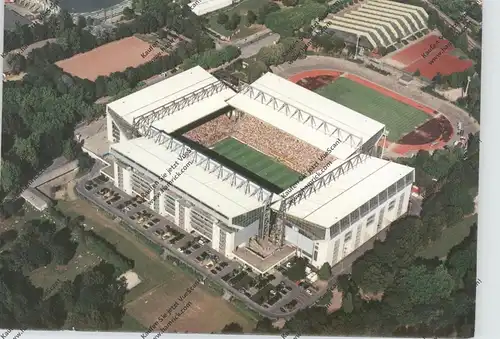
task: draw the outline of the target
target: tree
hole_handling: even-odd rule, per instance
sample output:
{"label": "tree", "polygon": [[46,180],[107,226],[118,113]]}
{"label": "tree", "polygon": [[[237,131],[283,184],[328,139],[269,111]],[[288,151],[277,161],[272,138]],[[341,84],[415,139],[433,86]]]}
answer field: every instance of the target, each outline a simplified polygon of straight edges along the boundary
{"label": "tree", "polygon": [[421,74],[419,69],[418,69],[412,74],[416,77],[419,77]]}
{"label": "tree", "polygon": [[21,170],[19,164],[5,159],[2,160],[1,177],[1,186],[3,190],[8,192],[12,191],[16,191],[20,188],[21,180]]}
{"label": "tree", "polygon": [[260,319],[259,319],[253,332],[255,333],[264,334],[274,334],[281,333],[279,329],[273,326],[273,323],[271,319],[264,317]]}
{"label": "tree", "polygon": [[330,278],[331,274],[331,267],[329,263],[327,262],[325,262],[321,267],[318,273],[318,277],[322,280],[327,280]]}
{"label": "tree", "polygon": [[298,0],[284,0],[282,1],[285,6],[290,7],[296,6],[298,4]]}
{"label": "tree", "polygon": [[230,334],[239,333],[243,333],[243,329],[241,325],[237,323],[233,322],[232,322],[228,324],[224,326],[224,327],[221,331],[221,333],[232,333]]}
{"label": "tree", "polygon": [[77,25],[76,25],[80,30],[86,27],[87,25],[87,24],[86,20],[84,16],[79,15],[77,21]]}
{"label": "tree", "polygon": [[217,17],[217,23],[221,25],[225,25],[228,21],[229,20],[229,16],[225,13],[220,11]]}
{"label": "tree", "polygon": [[236,29],[239,25],[241,22],[241,17],[238,13],[234,12],[231,16],[229,20],[226,22],[225,27],[228,30],[232,31]]}
{"label": "tree", "polygon": [[252,10],[248,10],[246,18],[247,18],[247,23],[250,25],[254,24],[257,20],[257,15]]}
{"label": "tree", "polygon": [[130,20],[130,19],[134,18],[135,14],[134,10],[128,7],[125,7],[123,11],[123,15],[126,20]]}

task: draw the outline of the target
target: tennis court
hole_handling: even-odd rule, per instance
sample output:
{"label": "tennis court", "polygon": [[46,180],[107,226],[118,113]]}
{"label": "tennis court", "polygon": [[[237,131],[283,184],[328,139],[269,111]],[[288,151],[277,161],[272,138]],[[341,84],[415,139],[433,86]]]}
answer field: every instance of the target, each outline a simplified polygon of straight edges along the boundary
{"label": "tennis court", "polygon": [[286,189],[296,182],[299,178],[300,174],[292,170],[286,166],[274,160],[270,157],[243,143],[233,138],[226,138],[215,145],[212,150],[243,167],[267,181],[283,189]]}
{"label": "tennis court", "polygon": [[396,100],[373,89],[341,76],[332,83],[321,88],[316,91],[319,94],[340,104],[356,111],[386,125],[387,130],[389,131],[388,140],[394,142],[398,141],[402,137],[415,129],[431,117],[424,112],[403,102]]}

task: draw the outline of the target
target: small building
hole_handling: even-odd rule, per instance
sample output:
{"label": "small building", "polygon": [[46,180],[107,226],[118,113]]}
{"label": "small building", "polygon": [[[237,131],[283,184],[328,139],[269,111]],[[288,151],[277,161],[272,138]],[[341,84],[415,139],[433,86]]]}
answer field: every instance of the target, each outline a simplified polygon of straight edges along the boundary
{"label": "small building", "polygon": [[49,207],[51,203],[51,200],[39,191],[37,189],[33,188],[29,187],[31,188],[26,189],[21,195],[22,198],[36,209],[39,211],[43,211]]}

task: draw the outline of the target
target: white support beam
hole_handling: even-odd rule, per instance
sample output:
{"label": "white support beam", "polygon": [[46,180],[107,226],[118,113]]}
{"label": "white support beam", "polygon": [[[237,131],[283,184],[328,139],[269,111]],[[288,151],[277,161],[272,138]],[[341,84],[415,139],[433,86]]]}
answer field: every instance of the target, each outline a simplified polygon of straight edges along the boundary
{"label": "white support beam", "polygon": [[357,153],[357,154],[333,169],[321,177],[308,183],[307,185],[300,190],[289,197],[285,199],[286,206],[285,210],[289,209],[293,206],[297,204],[304,199],[306,199],[314,193],[323,188],[328,186],[331,182],[336,180],[344,174],[353,169],[360,164],[370,156],[362,153]]}
{"label": "white support beam", "polygon": [[228,182],[233,187],[247,195],[256,199],[260,202],[263,202],[273,194],[260,186],[235,172],[229,168],[224,166],[218,162],[195,150],[154,127],[150,126],[145,135],[149,138],[153,139],[157,144],[162,145],[168,150],[180,154],[190,153],[186,158],[192,160],[195,165],[201,168],[206,172],[213,174],[222,182]]}
{"label": "white support beam", "polygon": [[207,85],[195,91],[175,100],[142,115],[138,117],[134,118],[133,125],[136,130],[143,135],[147,133],[149,128],[154,122],[192,105],[216,94],[227,88],[225,84],[219,81]]}
{"label": "white support beam", "polygon": [[282,114],[303,124],[330,137],[339,138],[344,143],[348,143],[350,147],[357,149],[362,145],[362,138],[359,137],[331,124],[312,114],[300,109],[273,96],[249,85],[244,85],[242,90],[240,93],[249,97],[254,100],[258,101],[263,104]]}

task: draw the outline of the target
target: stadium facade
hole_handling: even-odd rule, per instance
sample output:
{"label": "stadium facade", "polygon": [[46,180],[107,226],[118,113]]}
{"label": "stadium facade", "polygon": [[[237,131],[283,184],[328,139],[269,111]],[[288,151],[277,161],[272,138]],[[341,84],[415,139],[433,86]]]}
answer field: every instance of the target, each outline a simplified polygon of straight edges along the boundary
{"label": "stadium facade", "polygon": [[[266,272],[294,255],[305,256],[314,266],[319,267],[325,262],[336,264],[407,211],[414,175],[413,168],[380,159],[377,145],[385,132],[384,125],[271,73],[267,73],[250,85],[244,85],[236,91],[198,66],[118,100],[107,105],[107,127],[110,152],[114,159],[114,185],[128,194],[146,196],[151,208],[189,233],[193,230],[210,241],[212,247],[230,259],[240,260],[260,272]],[[247,175],[235,166],[214,156],[211,150],[189,141],[178,131],[187,130],[203,121],[209,121],[219,115],[234,122],[233,128],[238,128],[243,115],[295,139],[294,143],[306,144],[318,150],[319,160],[311,162],[310,168],[302,173],[300,181],[284,190],[277,190]],[[311,155],[303,154],[304,160]]]}
{"label": "stadium facade", "polygon": [[347,42],[354,44],[358,44],[363,47],[370,49],[381,47],[387,48],[395,45],[403,40],[416,36],[420,32],[425,32],[428,28],[428,13],[421,7],[388,0],[367,0],[360,2],[344,12],[328,15],[320,24]]}

